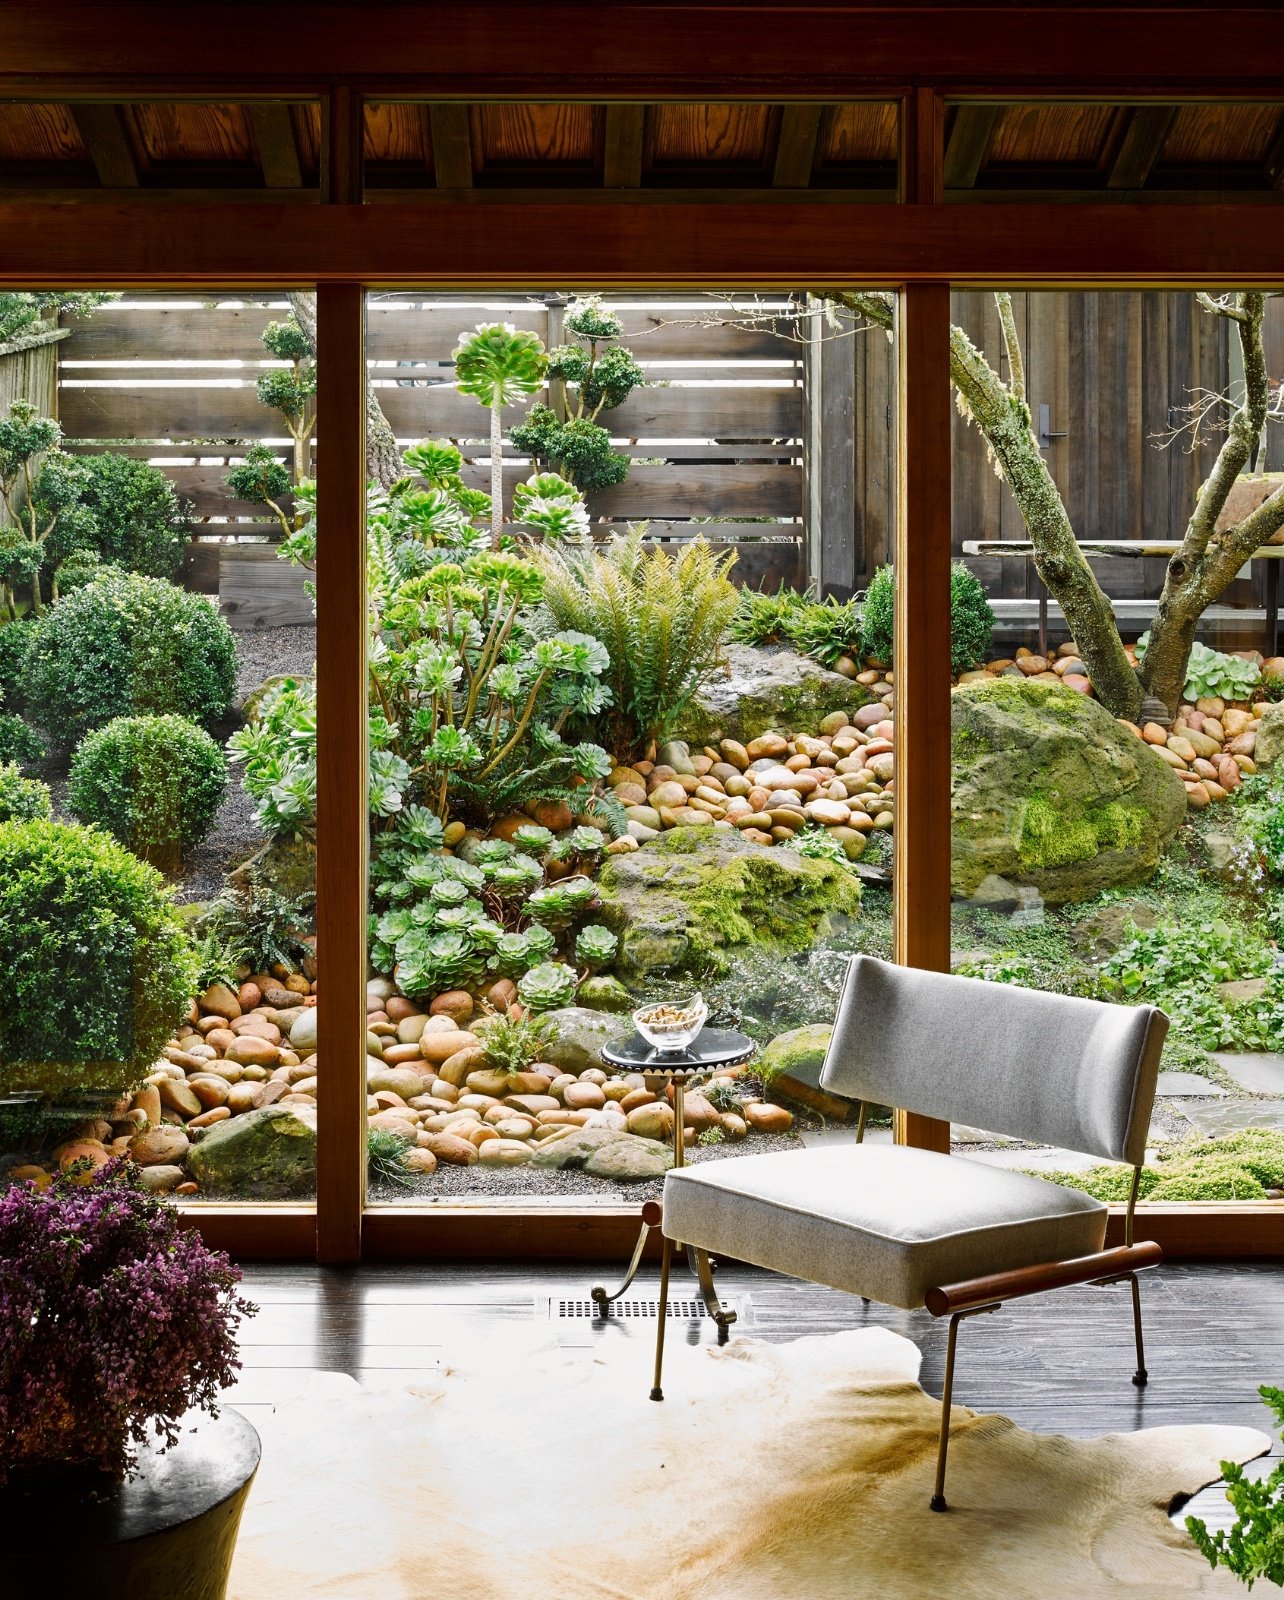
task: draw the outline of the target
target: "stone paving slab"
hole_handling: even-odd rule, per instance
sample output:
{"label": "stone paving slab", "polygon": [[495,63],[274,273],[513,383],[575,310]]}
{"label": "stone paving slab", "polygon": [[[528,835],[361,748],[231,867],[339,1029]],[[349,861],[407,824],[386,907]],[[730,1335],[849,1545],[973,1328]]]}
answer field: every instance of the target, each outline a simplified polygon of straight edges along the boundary
{"label": "stone paving slab", "polygon": [[1225,1088],[1200,1074],[1165,1070],[1158,1074],[1156,1093],[1159,1097],[1176,1098],[1213,1098],[1224,1097],[1227,1092]]}
{"label": "stone paving slab", "polygon": [[1236,1132],[1249,1127],[1284,1129],[1284,1101],[1248,1100],[1229,1100],[1223,1104],[1190,1101],[1181,1103],[1179,1109],[1200,1131],[1210,1136]]}
{"label": "stone paving slab", "polygon": [[1264,1052],[1213,1052],[1213,1057],[1240,1086],[1252,1093],[1284,1095],[1284,1054]]}
{"label": "stone paving slab", "polygon": [[[820,1129],[799,1131],[799,1138],[804,1148],[831,1148],[837,1146],[855,1146],[855,1124],[846,1126],[833,1126]],[[870,1144],[891,1144],[893,1132],[888,1128],[868,1128],[863,1141]]]}

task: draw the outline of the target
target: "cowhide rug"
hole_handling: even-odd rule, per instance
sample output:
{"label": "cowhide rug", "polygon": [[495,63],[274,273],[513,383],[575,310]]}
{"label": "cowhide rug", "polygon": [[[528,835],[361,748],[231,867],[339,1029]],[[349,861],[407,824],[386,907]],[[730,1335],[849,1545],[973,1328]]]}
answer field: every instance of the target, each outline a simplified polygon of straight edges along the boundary
{"label": "cowhide rug", "polygon": [[666,1362],[666,1403],[648,1401],[649,1353],[637,1339],[608,1352],[469,1342],[432,1383],[409,1389],[366,1390],[344,1376],[326,1374],[260,1424],[265,1456],[244,1520],[229,1600],[755,1600],[1107,1600],[1243,1594],[1227,1573],[1214,1573],[1165,1514],[1172,1501],[1218,1479],[1221,1459],[1248,1460],[1269,1448],[1265,1434],[1239,1427],[1180,1426],[1081,1440],[1025,1432],[1004,1418],[955,1409],[945,1516],[928,1510],[940,1405],[918,1386],[919,1351],[901,1336],[875,1328],[775,1345],[741,1337],[722,1349],[687,1345],[675,1327]]}

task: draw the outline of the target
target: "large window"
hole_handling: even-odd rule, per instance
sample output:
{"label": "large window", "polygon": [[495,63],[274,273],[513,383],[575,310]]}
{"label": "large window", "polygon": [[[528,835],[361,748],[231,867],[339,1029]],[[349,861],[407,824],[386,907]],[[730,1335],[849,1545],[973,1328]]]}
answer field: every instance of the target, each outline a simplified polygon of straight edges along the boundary
{"label": "large window", "polygon": [[188,1202],[311,1199],[316,1185],[315,634],[305,575],[277,557],[287,542],[305,564],[312,535],[312,453],[316,419],[313,296],[195,298],[154,295],[5,296],[7,354],[0,356],[0,653],[3,699],[0,715],[0,992],[0,1158],[12,1177],[88,1171],[126,1153],[148,1188]]}
{"label": "large window", "polygon": [[[1163,1008],[1171,1018],[1141,1195],[1156,1200],[1261,1200],[1284,1184],[1283,990],[1278,967],[1284,798],[1276,774],[1282,672],[1275,606],[1278,565],[1269,527],[1254,534],[1253,512],[1279,487],[1280,423],[1263,421],[1284,328],[1278,302],[1260,296],[1135,293],[993,295],[957,294],[953,316],[981,354],[971,370],[956,369],[971,416],[956,426],[953,655],[953,969],[978,977]],[[955,1148],[976,1159],[1065,1175],[1109,1199],[1125,1199],[1131,1175],[1072,1152],[1007,1146],[985,1129],[954,1129]],[[986,458],[1006,409],[1023,398],[1031,423],[1014,445],[1000,441],[1001,477]]]}
{"label": "large window", "polygon": [[[369,509],[371,912],[368,1057],[369,1191],[373,1204],[511,1201],[614,1207],[656,1195],[673,1153],[675,1095],[645,1067],[615,1072],[601,1054],[629,1036],[635,1009],[704,1000],[711,1031],[744,1034],[746,1056],[684,1095],[685,1155],[695,1161],[814,1142],[851,1109],[819,1091],[818,1072],[847,952],[890,949],[891,738],[890,571],[875,581],[887,609],[879,661],[868,663],[852,596],[888,558],[891,362],[889,329],[861,333],[846,310],[800,296],[620,298],[547,293],[500,298],[372,297],[366,324],[373,386],[403,464],[372,495]],[[876,383],[878,472],[858,490],[852,464],[873,452],[852,416],[858,376]],[[842,599],[819,601],[820,559],[830,560]]]}

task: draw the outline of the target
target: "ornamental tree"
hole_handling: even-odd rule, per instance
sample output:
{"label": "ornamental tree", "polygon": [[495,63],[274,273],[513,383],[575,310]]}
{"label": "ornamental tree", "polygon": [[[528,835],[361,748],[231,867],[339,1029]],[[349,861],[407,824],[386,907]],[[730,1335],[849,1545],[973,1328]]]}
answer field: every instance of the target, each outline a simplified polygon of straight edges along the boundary
{"label": "ornamental tree", "polygon": [[44,611],[41,568],[51,566],[52,598],[57,599],[57,572],[71,551],[94,542],[95,518],[84,502],[87,481],[82,463],[61,451],[62,430],[54,419],[40,416],[37,407],[25,398],[12,401],[7,419],[0,420],[0,488],[13,525],[0,531],[0,619],[7,621],[17,616],[16,590],[20,584],[30,584],[33,611],[38,615]]}
{"label": "ornamental tree", "polygon": [[503,512],[502,479],[503,409],[535,393],[544,383],[549,361],[543,343],[535,333],[517,329],[510,323],[478,324],[473,334],[463,333],[453,353],[458,391],[471,396],[490,410],[491,502],[491,544],[499,546]]}
{"label": "ornamental tree", "polygon": [[[1244,291],[1218,295],[1196,294],[1197,305],[1208,315],[1228,320],[1243,352],[1243,392],[1199,402],[1194,414],[1194,431],[1220,411],[1224,436],[1212,470],[1196,495],[1178,550],[1170,559],[1143,661],[1135,668],[1124,650],[1112,607],[1079,546],[1066,506],[1040,450],[1026,393],[1024,362],[1009,292],[995,293],[1010,376],[1006,381],[961,328],[950,329],[950,374],[962,414],[981,431],[997,470],[1011,490],[1033,544],[1036,570],[1061,607],[1099,699],[1115,715],[1136,722],[1144,715],[1170,718],[1181,699],[1196,628],[1204,610],[1220,597],[1254,551],[1284,526],[1284,487],[1230,527],[1219,528],[1217,523],[1238,476],[1253,460],[1268,416],[1284,416],[1284,385],[1273,394],[1263,346],[1264,291]],[[894,298],[890,293],[839,291],[826,298],[891,333],[894,322]]]}
{"label": "ornamental tree", "polygon": [[637,388],[645,384],[644,373],[629,350],[616,343],[624,329],[619,317],[604,309],[597,296],[570,304],[564,322],[577,341],[556,348],[549,354],[548,377],[566,385],[568,415],[562,420],[548,405],[533,404],[525,421],[511,431],[514,444],[565,476],[587,493],[623,481],[629,469],[629,458],[611,448],[610,432],[598,420],[602,413],[618,407]]}

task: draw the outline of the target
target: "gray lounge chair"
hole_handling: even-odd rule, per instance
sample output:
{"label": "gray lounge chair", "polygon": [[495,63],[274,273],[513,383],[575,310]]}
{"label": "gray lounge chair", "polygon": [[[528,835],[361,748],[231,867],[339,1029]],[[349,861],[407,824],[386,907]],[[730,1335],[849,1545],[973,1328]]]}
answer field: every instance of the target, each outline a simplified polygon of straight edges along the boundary
{"label": "gray lounge chair", "polygon": [[858,955],[851,960],[821,1078],[823,1087],[863,1104],[877,1103],[1126,1163],[1134,1167],[1122,1247],[1104,1249],[1108,1207],[1083,1192],[1010,1170],[909,1147],[865,1144],[743,1157],[685,1167],[666,1176],[660,1304],[653,1400],[663,1399],[661,1376],[670,1265],[677,1240],[691,1248],[722,1338],[732,1318],[712,1291],[710,1254],[739,1260],[906,1309],[923,1307],[950,1320],[933,1510],[946,1511],[944,1488],[957,1334],[960,1322],[1023,1295],[1076,1284],[1131,1283],[1139,1386],[1146,1383],[1138,1274],[1163,1259],[1157,1244],[1133,1242],[1133,1216],[1167,1018],[1151,1007],[1125,1007],[909,968]]}

